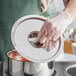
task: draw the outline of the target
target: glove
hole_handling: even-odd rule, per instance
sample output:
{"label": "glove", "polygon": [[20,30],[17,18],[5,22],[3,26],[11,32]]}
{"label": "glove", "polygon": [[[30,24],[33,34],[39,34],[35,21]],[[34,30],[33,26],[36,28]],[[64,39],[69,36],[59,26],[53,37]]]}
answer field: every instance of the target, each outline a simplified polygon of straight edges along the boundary
{"label": "glove", "polygon": [[51,0],[40,0],[40,3],[41,13],[44,13],[47,9]]}
{"label": "glove", "polygon": [[47,19],[44,23],[38,35],[38,39],[40,43],[44,43],[45,45],[43,46],[49,46],[49,44],[53,43],[54,44],[57,39],[58,41],[58,39],[64,32],[68,25],[70,25],[72,23],[72,19],[69,13],[64,11],[61,12],[56,16],[52,18]]}
{"label": "glove", "polygon": [[[55,30],[54,29],[55,33],[53,37],[53,40],[56,41],[64,32],[68,25],[70,25],[72,22],[73,21],[69,13],[64,11],[62,12],[60,12],[57,16],[50,19],[48,19],[48,23],[49,21],[52,25],[50,26],[52,26],[56,29]],[[52,32],[53,32],[53,31],[52,30]]]}

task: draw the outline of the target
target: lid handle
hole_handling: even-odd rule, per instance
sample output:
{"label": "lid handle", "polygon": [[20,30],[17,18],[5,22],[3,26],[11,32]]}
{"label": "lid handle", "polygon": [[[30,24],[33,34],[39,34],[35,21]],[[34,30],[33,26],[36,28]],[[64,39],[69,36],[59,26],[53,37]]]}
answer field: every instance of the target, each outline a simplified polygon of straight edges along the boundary
{"label": "lid handle", "polygon": [[43,44],[38,41],[38,35],[39,31],[35,31],[31,32],[28,36],[28,40],[31,45],[36,48],[42,48]]}

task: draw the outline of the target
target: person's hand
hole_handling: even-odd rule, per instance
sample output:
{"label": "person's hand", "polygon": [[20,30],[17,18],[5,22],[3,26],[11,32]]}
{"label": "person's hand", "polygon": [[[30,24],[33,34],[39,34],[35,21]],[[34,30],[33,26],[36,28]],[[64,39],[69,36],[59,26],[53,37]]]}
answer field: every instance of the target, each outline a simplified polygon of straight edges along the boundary
{"label": "person's hand", "polygon": [[51,0],[40,0],[40,1],[41,13],[44,13],[47,9],[49,5]]}
{"label": "person's hand", "polygon": [[71,17],[70,16],[67,12],[62,12],[60,13],[56,16],[45,21],[39,33],[38,38],[39,42],[44,44],[43,47],[46,48],[46,47],[50,47],[51,44],[51,47],[55,44],[56,40],[62,35],[67,27],[72,21]]}
{"label": "person's hand", "polygon": [[[49,49],[50,46],[54,46],[55,42],[53,39],[55,39],[53,38],[57,36],[58,36],[59,32],[56,28],[56,27],[52,25],[50,21],[46,20],[44,23],[44,24],[41,29],[39,33],[38,38],[40,43],[43,43],[43,47],[47,49]],[[59,37],[57,37],[57,38],[58,38]],[[47,48],[47,46],[48,46],[48,47]]]}

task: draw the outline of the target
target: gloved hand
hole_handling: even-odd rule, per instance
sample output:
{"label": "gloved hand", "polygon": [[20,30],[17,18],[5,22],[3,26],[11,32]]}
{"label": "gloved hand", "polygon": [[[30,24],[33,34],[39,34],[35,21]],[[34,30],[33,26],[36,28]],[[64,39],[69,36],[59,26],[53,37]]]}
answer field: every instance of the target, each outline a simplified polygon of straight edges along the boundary
{"label": "gloved hand", "polygon": [[47,9],[49,5],[51,0],[40,0],[40,3],[41,13],[44,13]]}
{"label": "gloved hand", "polygon": [[38,39],[40,43],[44,43],[45,44],[44,47],[49,46],[51,43],[51,45],[55,43],[58,38],[63,34],[68,25],[70,25],[72,23],[72,19],[69,13],[64,11],[63,11],[56,16],[52,18],[46,20],[43,25],[39,33],[38,38]]}

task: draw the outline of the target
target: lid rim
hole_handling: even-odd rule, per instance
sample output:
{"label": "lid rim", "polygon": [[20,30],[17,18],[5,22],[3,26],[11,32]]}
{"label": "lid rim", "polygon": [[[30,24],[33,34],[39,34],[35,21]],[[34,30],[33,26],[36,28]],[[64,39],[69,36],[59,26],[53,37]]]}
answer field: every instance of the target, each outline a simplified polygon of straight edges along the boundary
{"label": "lid rim", "polygon": [[[59,52],[55,53],[56,55],[51,57],[51,59],[47,59],[46,61],[44,60],[46,59],[42,60],[35,61],[35,59],[30,58],[26,56],[24,56],[24,54],[20,51],[19,50],[19,49],[16,45],[15,43],[14,36],[17,26],[21,23],[22,23],[23,20],[27,19],[31,19],[35,18],[38,19],[46,21],[45,20],[47,19],[41,16],[35,15],[30,15],[22,17],[16,21],[12,28],[11,33],[11,40],[13,45],[19,54],[22,54],[20,55],[26,58],[31,61],[41,63],[39,62],[43,63],[41,62],[45,63],[43,62],[49,62],[54,60],[61,52],[61,51],[57,51]],[[62,39],[64,38],[60,37],[61,42],[60,49],[61,50],[63,45],[63,40]]]}

